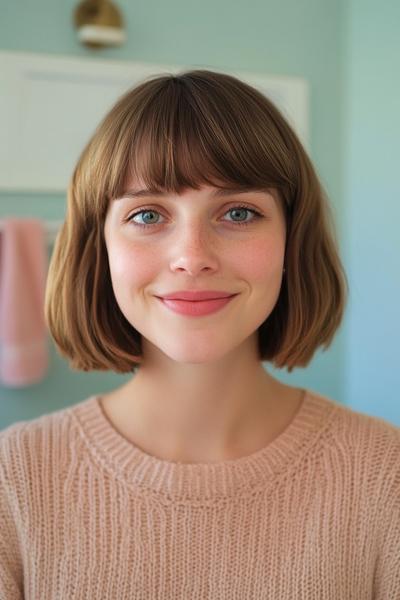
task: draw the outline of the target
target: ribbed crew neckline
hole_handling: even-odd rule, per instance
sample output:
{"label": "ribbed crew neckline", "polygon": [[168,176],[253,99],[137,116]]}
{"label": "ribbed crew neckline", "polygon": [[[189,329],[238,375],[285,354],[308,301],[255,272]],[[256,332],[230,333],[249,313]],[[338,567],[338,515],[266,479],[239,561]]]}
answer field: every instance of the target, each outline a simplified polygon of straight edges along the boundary
{"label": "ribbed crew neckline", "polygon": [[276,484],[277,477],[288,469],[294,469],[296,465],[317,441],[340,405],[325,397],[303,388],[303,399],[296,414],[285,430],[266,446],[251,454],[238,458],[215,462],[197,463],[172,462],[150,455],[127,439],[113,426],[103,409],[98,395],[94,395],[68,409],[78,428],[93,458],[101,468],[105,469],[122,483],[135,490],[137,494],[151,495],[165,502],[179,502],[203,505],[214,500],[253,494],[269,485]]}

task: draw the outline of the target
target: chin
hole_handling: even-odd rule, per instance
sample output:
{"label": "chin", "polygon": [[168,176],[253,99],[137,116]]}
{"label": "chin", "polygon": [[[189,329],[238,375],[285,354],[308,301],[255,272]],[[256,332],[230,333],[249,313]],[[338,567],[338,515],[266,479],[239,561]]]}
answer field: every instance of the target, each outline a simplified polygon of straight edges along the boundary
{"label": "chin", "polygon": [[171,360],[177,363],[188,364],[204,364],[216,362],[224,357],[229,352],[229,348],[217,348],[215,343],[207,343],[203,348],[198,344],[192,343],[190,346],[182,344],[180,347],[176,344],[173,348],[170,346],[157,346],[160,352],[161,352]]}
{"label": "chin", "polygon": [[169,358],[175,362],[185,364],[205,364],[215,362],[224,357],[221,354],[219,355],[209,353],[191,352],[180,352],[172,353],[164,352]]}

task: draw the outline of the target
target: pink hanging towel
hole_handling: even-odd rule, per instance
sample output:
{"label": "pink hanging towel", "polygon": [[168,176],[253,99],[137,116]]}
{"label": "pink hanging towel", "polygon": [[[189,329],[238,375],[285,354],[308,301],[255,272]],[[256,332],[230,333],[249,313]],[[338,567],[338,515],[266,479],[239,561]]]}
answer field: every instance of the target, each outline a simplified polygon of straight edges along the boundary
{"label": "pink hanging towel", "polygon": [[45,376],[49,363],[47,333],[44,317],[44,299],[48,262],[45,230],[40,220],[32,219],[5,218],[3,222],[3,228],[0,234],[0,382],[9,387],[24,387],[38,382]]}

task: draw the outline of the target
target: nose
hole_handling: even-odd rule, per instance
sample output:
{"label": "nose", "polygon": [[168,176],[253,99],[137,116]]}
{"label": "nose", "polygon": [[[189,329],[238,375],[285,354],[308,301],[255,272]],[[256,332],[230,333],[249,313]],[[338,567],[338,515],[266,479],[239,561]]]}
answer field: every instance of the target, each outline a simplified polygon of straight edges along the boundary
{"label": "nose", "polygon": [[219,262],[216,250],[215,242],[200,224],[194,224],[182,229],[171,243],[170,269],[173,271],[185,271],[192,276],[196,276],[203,271],[214,271],[218,269]]}

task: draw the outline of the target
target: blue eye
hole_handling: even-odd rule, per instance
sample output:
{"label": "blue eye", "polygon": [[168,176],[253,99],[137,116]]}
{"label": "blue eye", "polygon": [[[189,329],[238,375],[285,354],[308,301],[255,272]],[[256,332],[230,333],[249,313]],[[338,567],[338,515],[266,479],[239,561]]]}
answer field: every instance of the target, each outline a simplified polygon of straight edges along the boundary
{"label": "blue eye", "polygon": [[[244,226],[251,225],[255,221],[263,217],[259,212],[253,209],[241,205],[230,208],[225,214],[235,212],[241,214],[246,213],[252,213],[253,217],[251,220],[240,220],[238,221],[234,220],[230,222],[240,226]],[[149,208],[147,210],[146,208],[134,213],[128,217],[127,221],[135,226],[145,228],[151,227],[155,225],[161,224],[157,222],[143,223],[139,223],[133,220],[135,216],[142,215],[144,219],[146,215],[161,215],[157,210]]]}
{"label": "blue eye", "polygon": [[128,220],[130,223],[132,219],[132,222],[136,225],[142,227],[147,227],[156,224],[156,225],[159,223],[138,223],[135,221],[133,221],[133,217],[137,216],[138,215],[161,214],[154,210],[145,209],[137,212],[132,215],[131,216]]}

